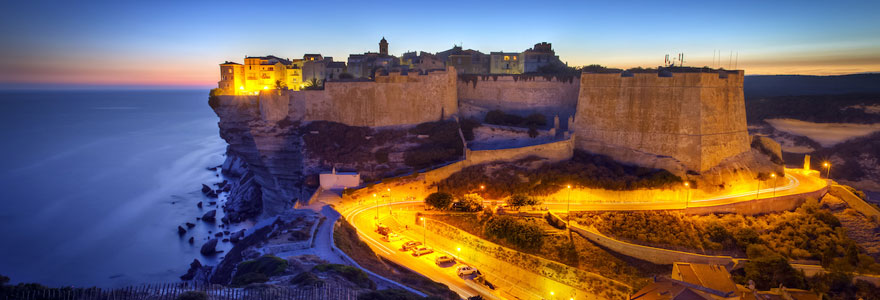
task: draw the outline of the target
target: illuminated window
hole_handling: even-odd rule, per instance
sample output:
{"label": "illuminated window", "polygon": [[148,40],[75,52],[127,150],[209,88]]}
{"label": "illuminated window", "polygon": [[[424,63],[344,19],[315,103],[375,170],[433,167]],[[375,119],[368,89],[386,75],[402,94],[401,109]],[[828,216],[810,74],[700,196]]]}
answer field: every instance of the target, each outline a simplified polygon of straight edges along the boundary
{"label": "illuminated window", "polygon": [[504,60],[506,61],[510,60],[510,57],[508,56],[504,56]]}
{"label": "illuminated window", "polygon": [[513,59],[514,61],[517,60],[517,56],[513,56]]}
{"label": "illuminated window", "polygon": [[232,69],[228,69],[228,73],[232,73],[234,71]]}

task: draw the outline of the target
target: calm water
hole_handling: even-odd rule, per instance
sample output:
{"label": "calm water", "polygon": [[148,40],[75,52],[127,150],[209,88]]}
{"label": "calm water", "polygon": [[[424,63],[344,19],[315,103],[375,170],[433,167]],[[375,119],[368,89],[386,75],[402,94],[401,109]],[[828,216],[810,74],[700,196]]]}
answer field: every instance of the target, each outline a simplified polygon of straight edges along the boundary
{"label": "calm water", "polygon": [[[194,220],[204,212],[196,207],[196,202],[208,200],[200,193],[201,184],[221,181],[214,172],[206,169],[222,163],[226,143],[218,137],[217,118],[207,104],[207,91],[78,91],[74,92],[0,92],[0,211],[0,274],[11,277],[14,282],[36,282],[52,286],[65,285],[112,287],[139,283],[172,281],[185,272],[193,258],[211,262],[216,258],[202,258],[198,248],[215,226]],[[183,238],[178,236],[176,227],[188,221],[198,225]],[[185,240],[194,235],[197,239],[194,246]]]}

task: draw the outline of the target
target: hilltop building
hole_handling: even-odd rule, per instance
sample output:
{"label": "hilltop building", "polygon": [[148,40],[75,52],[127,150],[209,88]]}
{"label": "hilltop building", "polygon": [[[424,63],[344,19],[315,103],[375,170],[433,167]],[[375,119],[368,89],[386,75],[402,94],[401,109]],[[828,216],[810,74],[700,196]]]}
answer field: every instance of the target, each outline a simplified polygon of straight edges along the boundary
{"label": "hilltop building", "polygon": [[347,72],[355,78],[372,78],[377,71],[381,69],[386,71],[391,70],[400,66],[400,60],[397,58],[388,54],[388,48],[389,44],[383,36],[379,43],[379,53],[372,52],[368,52],[361,54],[351,54],[348,58],[348,67]]}
{"label": "hilltop building", "polygon": [[227,61],[220,65],[221,69],[221,79],[218,83],[218,87],[223,94],[240,95],[256,94],[262,90],[275,89],[279,85],[286,88],[294,90],[298,90],[303,87],[302,61],[291,60],[269,55],[270,56],[249,57],[245,57],[245,65]]}
{"label": "hilltop building", "polygon": [[443,60],[446,66],[454,67],[458,74],[488,74],[490,65],[490,61],[489,56],[481,52],[471,49],[463,50],[461,46],[454,46],[452,49],[437,53],[437,57]]}
{"label": "hilltop building", "polygon": [[446,68],[444,62],[435,55],[430,53],[421,51],[417,53],[413,51],[404,53],[400,60],[400,65],[402,68],[406,68],[410,70],[418,70],[422,72],[432,70],[442,70]]}
{"label": "hilltop building", "polygon": [[552,49],[551,43],[541,42],[542,43],[535,44],[533,48],[525,50],[522,54],[524,62],[524,73],[535,73],[540,71],[544,68],[550,66],[562,66],[564,65]]}
{"label": "hilltop building", "polygon": [[509,52],[490,52],[490,74],[522,74],[524,69],[521,57],[521,53]]}

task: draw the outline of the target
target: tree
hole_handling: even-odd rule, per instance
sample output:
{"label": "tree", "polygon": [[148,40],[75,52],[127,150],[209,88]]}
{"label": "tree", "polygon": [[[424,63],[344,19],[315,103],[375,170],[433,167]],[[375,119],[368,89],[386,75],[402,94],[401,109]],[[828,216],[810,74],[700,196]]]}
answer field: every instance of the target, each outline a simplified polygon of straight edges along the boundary
{"label": "tree", "polygon": [[506,203],[510,206],[514,208],[515,210],[519,210],[522,206],[531,205],[536,205],[538,201],[533,198],[523,194],[515,194],[507,199]]}
{"label": "tree", "polygon": [[442,192],[436,192],[429,195],[425,198],[425,203],[440,210],[445,210],[449,208],[452,203],[454,198],[451,194]]}
{"label": "tree", "polygon": [[311,78],[310,80],[305,83],[305,89],[308,90],[322,90],[323,88],[323,81],[319,80],[316,78]]}
{"label": "tree", "polygon": [[286,84],[280,80],[276,80],[275,83],[275,89],[278,90],[286,90],[287,88]]}
{"label": "tree", "polygon": [[744,266],[746,280],[754,280],[759,290],[765,290],[782,285],[791,288],[797,288],[802,289],[806,288],[806,283],[804,274],[791,266],[786,258],[774,252],[765,246],[758,244],[748,246],[747,253],[749,260]]}
{"label": "tree", "polygon": [[459,198],[458,205],[459,209],[469,212],[474,212],[482,210],[482,204],[484,199],[478,194],[474,193],[469,193]]}

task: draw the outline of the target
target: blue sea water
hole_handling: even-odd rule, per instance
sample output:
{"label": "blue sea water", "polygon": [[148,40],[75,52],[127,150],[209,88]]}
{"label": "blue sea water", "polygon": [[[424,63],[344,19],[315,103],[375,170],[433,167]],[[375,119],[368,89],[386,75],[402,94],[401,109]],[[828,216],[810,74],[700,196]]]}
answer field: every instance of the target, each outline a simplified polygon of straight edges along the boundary
{"label": "blue sea water", "polygon": [[[10,277],[13,282],[35,282],[47,285],[116,287],[134,284],[176,281],[195,257],[213,264],[218,257],[206,258],[199,255],[199,247],[209,236],[208,231],[218,232],[218,226],[195,220],[210,208],[198,209],[196,203],[209,200],[200,193],[201,184],[221,182],[216,172],[206,169],[222,164],[226,144],[218,135],[217,118],[207,103],[207,90],[183,91],[76,91],[0,92],[0,230],[0,274]],[[184,237],[178,236],[177,227],[185,222],[197,223]],[[190,236],[195,236],[195,246],[187,242]]]}

